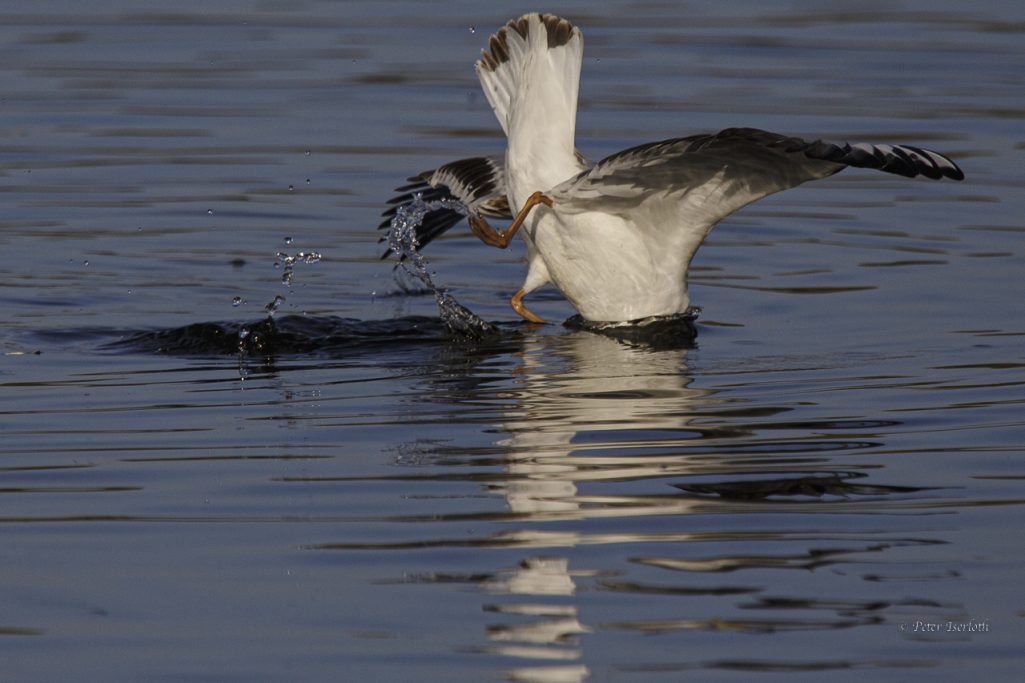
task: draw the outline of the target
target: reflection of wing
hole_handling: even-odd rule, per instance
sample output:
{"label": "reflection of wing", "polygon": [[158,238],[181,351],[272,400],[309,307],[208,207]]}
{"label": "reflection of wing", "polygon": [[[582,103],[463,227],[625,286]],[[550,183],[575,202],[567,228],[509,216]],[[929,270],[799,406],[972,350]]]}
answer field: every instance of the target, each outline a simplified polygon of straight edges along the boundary
{"label": "reflection of wing", "polygon": [[935,179],[945,177],[960,180],[964,175],[954,162],[940,154],[912,146],[813,142],[750,128],[729,128],[714,134],[698,135],[646,144],[619,152],[599,162],[592,168],[560,184],[549,193],[559,208],[570,213],[595,210],[613,213],[625,212],[647,200],[678,204],[700,223],[709,227],[736,210],[767,195],[836,173],[848,166],[876,169],[909,177],[920,175]]}
{"label": "reflection of wing", "polygon": [[[420,194],[425,202],[447,199],[460,201],[467,209],[469,213],[498,218],[511,218],[506,195],[504,160],[500,157],[474,157],[451,162],[431,171],[427,171],[408,179],[411,183],[395,189],[402,194],[388,200],[389,208],[381,215],[386,219],[380,224],[379,229],[388,229],[399,207],[411,201],[415,194]],[[428,212],[416,230],[420,248],[424,246],[458,223],[465,216],[454,209],[439,208]],[[383,254],[382,258],[389,255],[390,249]]]}

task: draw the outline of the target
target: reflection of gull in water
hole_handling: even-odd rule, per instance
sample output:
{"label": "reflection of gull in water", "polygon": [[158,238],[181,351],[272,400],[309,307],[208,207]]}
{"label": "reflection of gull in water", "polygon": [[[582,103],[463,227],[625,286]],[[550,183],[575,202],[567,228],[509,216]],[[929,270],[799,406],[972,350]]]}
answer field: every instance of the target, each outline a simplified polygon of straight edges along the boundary
{"label": "reflection of gull in water", "polygon": [[[678,450],[689,435],[690,405],[708,392],[690,387],[686,369],[686,350],[637,349],[600,334],[578,333],[566,337],[526,343],[519,372],[520,390],[516,407],[508,412],[502,426],[510,435],[499,443],[507,447],[507,469],[510,479],[492,487],[504,495],[511,510],[533,518],[621,516],[684,512],[691,502],[676,496],[641,497],[578,495],[577,486],[580,481],[609,481],[694,474],[693,463]],[[551,372],[564,358],[569,367],[563,372]],[[548,544],[546,533],[537,531],[539,543]]]}
{"label": "reflection of gull in water", "polygon": [[[583,44],[582,33],[565,19],[535,12],[512,21],[494,34],[476,67],[481,85],[509,141],[504,158],[466,158],[420,175],[400,191],[421,192],[429,199],[456,198],[468,207],[471,230],[485,243],[504,248],[522,226],[528,249],[528,274],[510,303],[521,316],[533,322],[543,322],[521,303],[526,294],[548,283],[555,285],[587,321],[622,322],[687,313],[690,301],[685,277],[692,257],[712,227],[733,212],[767,195],[835,174],[848,166],[876,169],[905,176],[964,178],[956,164],[941,154],[908,145],[813,142],[745,127],[640,145],[591,164],[575,148],[575,123]],[[449,208],[429,212],[417,233],[421,247],[461,220],[462,214]],[[498,232],[487,223],[484,216],[515,218],[507,230]],[[409,193],[392,201],[398,205],[412,198]]]}
{"label": "reflection of gull in water", "polygon": [[[567,559],[558,557],[535,557],[523,561],[518,568],[502,577],[486,582],[485,587],[491,592],[529,598],[531,602],[495,604],[485,607],[489,611],[499,613],[513,622],[488,627],[487,638],[497,644],[487,649],[493,653],[521,659],[549,662],[574,662],[582,657],[582,652],[578,646],[578,636],[589,633],[593,630],[579,622],[577,606],[570,604],[548,604],[540,599],[556,596],[572,596],[576,590]],[[506,678],[519,681],[532,681],[536,683],[577,683],[586,679],[591,672],[585,665],[560,663],[516,668],[507,672]]]}
{"label": "reflection of gull in water", "polygon": [[[603,335],[580,332],[565,337],[528,340],[517,375],[517,398],[501,425],[510,436],[498,442],[506,447],[506,480],[493,485],[491,490],[502,495],[511,511],[533,523],[566,517],[621,516],[686,512],[690,503],[677,496],[636,497],[579,495],[578,482],[666,476],[675,472],[688,472],[685,456],[661,453],[670,433],[677,444],[688,423],[691,403],[707,393],[687,386],[685,350],[661,351],[634,348]],[[575,604],[547,604],[546,598],[576,595],[575,577],[594,574],[588,571],[572,570],[567,557],[537,556],[525,558],[518,567],[495,576],[482,586],[492,593],[520,596],[531,601],[488,606],[509,621],[489,628],[490,652],[542,663],[508,670],[507,679],[540,683],[579,683],[591,675],[587,666],[576,662],[584,656],[576,641],[592,629],[580,621]],[[503,534],[504,540],[533,548],[556,548],[588,543],[624,543],[638,540],[630,533],[599,534],[588,537],[578,531],[552,531],[528,527]]]}

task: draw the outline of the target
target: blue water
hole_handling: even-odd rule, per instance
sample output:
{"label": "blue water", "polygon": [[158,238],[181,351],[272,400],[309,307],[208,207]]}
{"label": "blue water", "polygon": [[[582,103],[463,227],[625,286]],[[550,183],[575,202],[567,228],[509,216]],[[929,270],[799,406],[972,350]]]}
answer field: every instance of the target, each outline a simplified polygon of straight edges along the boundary
{"label": "blue water", "polygon": [[[953,156],[968,174],[965,183],[917,181],[854,169],[751,206],[718,226],[693,262],[691,297],[703,310],[690,343],[653,344],[564,327],[523,325],[506,303],[524,278],[522,243],[505,252],[482,246],[462,225],[426,249],[433,280],[500,332],[478,343],[450,336],[429,293],[395,276],[376,229],[384,203],[407,176],[457,158],[501,151],[501,131],[477,87],[471,65],[492,31],[522,10],[507,3],[309,3],[39,3],[0,9],[0,195],[0,316],[0,680],[271,680],[571,681],[1019,680],[1021,671],[1025,366],[1025,229],[1021,221],[1025,184],[1025,12],[1014,3],[715,3],[552,6],[586,33],[577,144],[591,159],[642,142],[744,124],[809,137],[918,144]],[[530,310],[558,322],[574,313],[556,291],[532,294]],[[287,284],[278,251],[322,254],[322,260],[296,265]],[[262,343],[237,352],[241,327]],[[264,306],[282,296],[271,327]]]}

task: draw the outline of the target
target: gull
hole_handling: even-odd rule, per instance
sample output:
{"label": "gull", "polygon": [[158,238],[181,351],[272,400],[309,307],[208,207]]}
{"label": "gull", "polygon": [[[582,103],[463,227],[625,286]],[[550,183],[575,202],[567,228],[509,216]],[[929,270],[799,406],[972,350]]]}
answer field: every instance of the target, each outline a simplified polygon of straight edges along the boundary
{"label": "gull", "polygon": [[[531,12],[509,22],[492,36],[475,67],[481,86],[506,136],[505,155],[462,159],[414,176],[389,203],[386,219],[418,195],[425,201],[448,199],[463,203],[471,232],[486,244],[505,249],[517,233],[524,235],[527,248],[527,277],[509,303],[520,316],[533,323],[545,322],[522,303],[525,295],[549,283],[557,287],[585,320],[601,324],[637,324],[692,312],[686,274],[695,253],[713,226],[735,211],[765,196],[837,173],[850,166],[914,177],[964,179],[964,174],[954,161],[939,153],[909,145],[810,141],[751,128],[736,128],[642,144],[591,163],[575,148],[575,124],[583,46],[583,33],[563,17]],[[416,232],[420,247],[425,245],[462,220],[463,213],[445,205],[428,212]],[[493,229],[486,218],[513,219],[505,230]]]}

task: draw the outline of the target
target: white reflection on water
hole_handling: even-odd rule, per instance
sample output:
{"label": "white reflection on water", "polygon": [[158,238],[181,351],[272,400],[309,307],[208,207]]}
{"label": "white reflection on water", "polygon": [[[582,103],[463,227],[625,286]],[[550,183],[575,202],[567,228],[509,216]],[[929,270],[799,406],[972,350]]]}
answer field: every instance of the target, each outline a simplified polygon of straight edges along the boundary
{"label": "white reflection on water", "polygon": [[[582,479],[601,480],[664,475],[666,461],[645,461],[646,457],[621,458],[617,467],[589,470],[603,458],[573,458],[574,440],[581,433],[601,436],[602,432],[681,430],[687,426],[687,404],[707,393],[687,388],[687,350],[641,352],[600,334],[579,333],[566,336],[556,351],[539,339],[526,340],[516,372],[517,400],[500,427],[510,435],[497,443],[507,448],[505,469],[510,479],[491,485],[491,491],[504,496],[509,511],[533,520],[551,516],[583,518],[606,510],[614,516],[630,515],[628,504],[595,495],[583,500],[577,485]],[[488,648],[493,653],[542,661],[558,658],[579,660],[583,655],[579,638],[593,630],[580,622],[576,604],[539,602],[545,596],[573,597],[576,586],[567,556],[528,556],[514,569],[500,574],[482,586],[488,592],[530,597],[533,602],[485,606],[490,610],[518,620],[487,628],[488,640],[502,643]],[[588,678],[590,669],[581,665],[518,667],[505,673],[510,680],[544,683],[574,683]],[[531,545],[551,544],[551,535],[528,530],[510,532]],[[572,369],[559,375],[549,375],[552,352]],[[575,546],[581,538],[569,532],[560,536],[558,546]],[[594,572],[577,570],[576,575]]]}
{"label": "white reflection on water", "polygon": [[[583,433],[600,449],[603,432],[614,436],[683,430],[688,426],[689,403],[706,396],[709,392],[689,388],[685,349],[662,351],[639,349],[599,334],[579,333],[563,338],[555,349],[542,340],[527,340],[518,356],[522,362],[515,370],[517,403],[506,415],[501,428],[511,435],[497,443],[507,448],[505,470],[511,478],[491,485],[490,490],[504,497],[510,511],[534,521],[549,517],[570,518],[609,515],[651,514],[650,506],[635,507],[622,497],[580,496],[578,482],[659,476],[688,468],[670,463],[677,458],[631,454],[609,458],[618,462],[610,467],[606,456],[574,457],[574,452],[582,448],[574,440]],[[530,597],[536,602],[504,604],[489,608],[500,613],[532,614],[532,622],[489,627],[487,638],[503,643],[489,650],[510,657],[541,660],[582,658],[579,637],[593,630],[579,620],[577,606],[563,602],[549,605],[535,601],[542,596],[573,596],[576,591],[574,575],[591,575],[595,571],[571,571],[569,558],[562,556],[527,556],[514,570],[484,584],[485,590]],[[572,683],[586,679],[591,671],[583,665],[516,667],[505,674],[512,680],[545,683]],[[551,534],[523,529],[507,534],[530,544],[546,545],[555,540]],[[577,534],[565,533],[558,536],[557,546],[574,546],[581,540]],[[672,504],[661,512],[686,513],[686,504]],[[554,356],[556,365],[568,364],[567,372],[550,374]]]}
{"label": "white reflection on water", "polygon": [[[511,435],[497,443],[507,448],[509,481],[495,486],[493,490],[504,495],[511,510],[537,517],[555,511],[562,517],[602,515],[603,503],[622,502],[593,497],[582,498],[577,491],[578,482],[690,473],[690,463],[676,455],[649,455],[644,452],[686,445],[691,403],[708,396],[709,392],[691,388],[686,366],[686,349],[664,350],[639,349],[599,334],[581,333],[568,336],[555,345],[537,340],[526,341],[516,373],[517,407],[507,413],[502,428]],[[616,516],[629,515],[630,509],[620,504],[612,511]],[[564,372],[551,373],[553,363],[569,365]]]}

